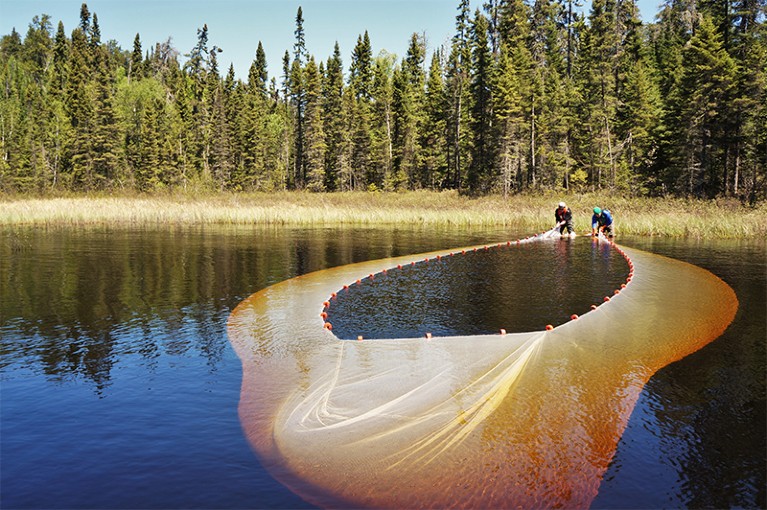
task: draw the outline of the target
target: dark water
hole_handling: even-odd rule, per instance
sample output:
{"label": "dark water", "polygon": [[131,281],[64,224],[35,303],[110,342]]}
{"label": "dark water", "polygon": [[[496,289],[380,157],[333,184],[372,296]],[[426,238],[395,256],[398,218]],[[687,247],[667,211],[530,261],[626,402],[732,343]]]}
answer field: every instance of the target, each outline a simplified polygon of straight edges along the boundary
{"label": "dark water", "polygon": [[[237,414],[241,367],[226,338],[225,325],[230,311],[246,296],[269,285],[314,270],[364,260],[516,238],[530,233],[499,231],[317,229],[287,230],[244,228],[167,229],[163,230],[8,229],[0,231],[0,508],[304,508],[309,506],[272,479],[261,467],[243,437]],[[626,244],[705,266],[723,279],[737,292],[741,307],[734,323],[721,338],[688,358],[663,369],[646,386],[594,505],[601,508],[722,507],[766,507],[765,381],[767,286],[764,242],[710,242],[621,239]],[[423,318],[438,324],[475,323],[494,330],[502,322],[513,331],[502,311],[481,312],[485,305],[469,299],[502,277],[514,282],[496,287],[496,298],[520,298],[519,289],[550,295],[564,288],[572,302],[557,310],[545,305],[546,315],[531,312],[529,320],[556,324],[590,296],[572,283],[593,253],[586,238],[571,244],[551,243],[563,253],[535,253],[536,266],[484,258],[463,284],[458,276],[439,293],[450,306],[465,305],[446,321],[437,316],[443,309],[430,299]],[[588,282],[602,282],[593,272],[625,279],[625,263],[590,261]],[[515,283],[522,273],[537,272],[541,281]]]}
{"label": "dark water", "polygon": [[626,260],[606,242],[598,243],[585,238],[577,240],[554,240],[457,253],[453,256],[382,273],[340,292],[330,308],[328,319],[336,335],[341,339],[409,338],[423,336],[427,331],[437,336],[492,334],[504,328],[508,333],[541,330],[548,324],[556,326],[569,321],[572,314],[580,315],[589,311],[591,304],[598,304],[626,281],[629,269]]}

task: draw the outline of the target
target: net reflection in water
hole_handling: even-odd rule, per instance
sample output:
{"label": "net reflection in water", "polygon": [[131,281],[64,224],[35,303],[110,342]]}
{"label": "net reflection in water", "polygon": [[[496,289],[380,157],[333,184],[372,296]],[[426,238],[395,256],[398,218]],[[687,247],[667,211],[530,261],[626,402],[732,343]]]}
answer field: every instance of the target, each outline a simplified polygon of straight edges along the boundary
{"label": "net reflection in water", "polygon": [[321,506],[348,507],[587,507],[592,501],[642,387],[656,370],[697,350],[719,336],[734,317],[738,302],[732,290],[714,275],[695,266],[632,249],[625,249],[635,268],[632,282],[618,295],[595,310],[549,331],[452,337],[342,341],[323,327],[323,302],[345,285],[387,268],[450,253],[443,252],[360,263],[312,273],[266,288],[243,301],[229,317],[228,336],[244,365],[239,415],[248,439],[271,472],[301,496]]}

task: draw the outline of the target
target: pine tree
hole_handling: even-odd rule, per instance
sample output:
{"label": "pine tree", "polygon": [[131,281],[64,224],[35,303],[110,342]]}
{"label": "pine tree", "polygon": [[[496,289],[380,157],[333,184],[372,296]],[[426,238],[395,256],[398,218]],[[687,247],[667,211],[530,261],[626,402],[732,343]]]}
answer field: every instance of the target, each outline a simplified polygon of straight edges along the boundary
{"label": "pine tree", "polygon": [[590,184],[595,187],[614,186],[618,166],[616,150],[616,110],[618,106],[617,89],[618,52],[619,40],[614,21],[616,5],[615,0],[593,0],[589,17],[590,25],[583,35],[579,75],[582,103],[578,106],[582,116],[579,121],[583,127],[579,135],[580,156],[587,164]]}
{"label": "pine tree", "polygon": [[531,11],[530,34],[530,46],[533,65],[531,81],[534,85],[531,98],[536,108],[535,129],[537,174],[538,184],[548,188],[569,187],[569,176],[573,160],[569,157],[571,140],[570,131],[573,125],[572,99],[573,85],[567,74],[567,50],[566,15],[561,4],[550,0],[536,0]]}
{"label": "pine tree", "polygon": [[51,24],[49,15],[42,15],[42,17],[35,16],[30,24],[23,46],[23,57],[28,65],[31,72],[31,76],[41,89],[47,80],[46,74],[50,65],[53,55],[53,41],[50,34],[51,30]]}
{"label": "pine tree", "polygon": [[403,186],[412,187],[418,184],[416,177],[420,166],[421,148],[419,143],[420,139],[420,132],[423,123],[424,79],[423,63],[425,56],[424,41],[415,33],[411,36],[411,40],[406,56],[403,60],[399,72],[395,71],[393,83],[394,87],[393,103],[394,123],[394,173],[397,187]]}
{"label": "pine tree", "polygon": [[736,74],[735,64],[723,46],[721,37],[717,34],[710,18],[704,15],[694,35],[682,52],[682,73],[679,83],[672,93],[669,124],[671,128],[671,154],[675,155],[672,160],[676,188],[693,196],[713,197],[724,191],[724,179],[728,163],[725,152],[727,127],[730,123],[730,107]]}
{"label": "pine tree", "polygon": [[114,109],[113,102],[114,98],[112,69],[109,64],[109,60],[105,48],[97,47],[96,51],[95,60],[97,67],[95,71],[94,94],[94,115],[91,133],[90,150],[92,157],[92,175],[94,180],[90,185],[98,189],[103,189],[121,185],[124,180],[121,172],[122,148],[119,143],[121,136]]}
{"label": "pine tree", "polygon": [[372,116],[372,89],[373,85],[372,60],[372,50],[370,41],[367,31],[363,36],[359,36],[353,52],[350,68],[349,89],[353,91],[355,99],[354,114],[351,120],[351,164],[355,169],[358,184],[382,186],[383,176],[372,163],[372,141],[371,132],[373,123]]}
{"label": "pine tree", "polygon": [[471,53],[469,41],[470,11],[470,0],[461,0],[458,8],[459,13],[456,17],[456,32],[452,39],[451,51],[448,60],[446,76],[446,92],[449,103],[448,128],[448,180],[450,188],[460,188],[466,173],[466,162],[468,158],[468,138],[466,134],[468,127],[468,107],[469,89],[468,85],[471,60]]}
{"label": "pine tree", "polygon": [[90,80],[89,53],[85,34],[81,28],[77,28],[72,32],[69,65],[69,74],[67,82],[66,108],[70,119],[73,136],[68,148],[69,152],[65,169],[66,177],[65,187],[69,189],[91,189],[94,183],[91,146],[91,137],[93,129],[95,107],[91,94]]}
{"label": "pine tree", "polygon": [[327,147],[325,161],[325,180],[324,185],[327,190],[332,191],[337,189],[339,176],[343,165],[344,147],[344,141],[349,135],[345,133],[347,120],[344,116],[343,100],[344,88],[343,68],[339,45],[336,41],[333,56],[328,58],[322,93],[324,130]]}
{"label": "pine tree", "polygon": [[493,63],[487,36],[487,20],[478,9],[472,25],[472,72],[470,89],[472,98],[471,115],[471,162],[468,175],[468,187],[471,192],[488,192],[494,178],[493,171],[492,134],[492,96],[491,91],[492,67]]}
{"label": "pine tree", "polygon": [[88,8],[86,3],[82,3],[80,11],[80,20],[79,27],[83,34],[86,35],[90,33],[90,24],[91,16]]}
{"label": "pine tree", "polygon": [[295,121],[294,107],[291,103],[290,99],[291,95],[290,71],[291,67],[289,52],[286,50],[283,56],[282,63],[282,68],[283,72],[282,79],[283,101],[283,115],[288,121],[288,128],[284,131],[283,146],[281,152],[282,158],[282,162],[286,169],[286,178],[285,183],[287,188],[295,188],[295,154],[293,150],[295,146],[294,136],[295,130]]}
{"label": "pine tree", "polygon": [[321,87],[322,79],[314,58],[310,57],[306,67],[306,119],[305,134],[306,164],[306,187],[312,191],[324,191],[326,178],[325,173],[325,158],[326,146],[322,115],[322,91]]}
{"label": "pine tree", "polygon": [[[22,50],[22,40],[20,35],[14,27],[11,32],[11,34],[5,35],[0,39],[0,54],[5,62],[7,61],[12,57],[18,58]],[[62,27],[64,26],[60,23]]]}
{"label": "pine tree", "polygon": [[390,191],[394,189],[395,183],[393,176],[394,146],[393,131],[394,127],[393,112],[393,80],[395,61],[395,56],[383,51],[374,59],[373,74],[373,115],[371,164],[380,173],[383,188]]}
{"label": "pine tree", "polygon": [[92,17],[92,22],[90,27],[89,36],[89,42],[92,54],[95,54],[96,49],[101,46],[101,34],[97,16],[95,12]]}
{"label": "pine tree", "polygon": [[354,88],[357,94],[357,98],[362,99],[369,102],[372,95],[371,91],[373,78],[372,71],[372,50],[370,41],[367,30],[364,35],[358,36],[357,42],[353,51],[350,69],[350,75],[349,82]]}
{"label": "pine tree", "polygon": [[730,160],[725,177],[725,193],[741,197],[752,204],[767,199],[767,69],[764,64],[767,59],[767,24],[758,21],[765,11],[764,2],[744,0],[735,8],[735,22],[732,46],[732,53],[739,62],[736,89],[732,104],[734,124],[728,154]]}
{"label": "pine tree", "polygon": [[129,63],[128,74],[128,80],[132,79],[141,79],[143,76],[143,56],[139,34],[137,33],[134,39],[133,50]]}
{"label": "pine tree", "polygon": [[[233,92],[234,70],[231,66],[223,85],[218,79],[210,83],[211,105],[211,132],[209,141],[210,147],[210,164],[212,176],[217,188],[222,190],[231,187],[232,175],[235,167],[233,149],[233,136],[232,132],[233,123],[229,117],[231,97]],[[215,63],[215,51],[211,53],[212,59]],[[210,76],[219,74],[212,70]]]}
{"label": "pine tree", "polygon": [[256,57],[251,66],[249,71],[248,82],[249,86],[254,90],[259,92],[264,98],[267,94],[267,89],[268,77],[266,56],[261,41],[259,41],[256,53]]}
{"label": "pine tree", "polygon": [[422,137],[420,144],[423,152],[423,168],[419,179],[422,186],[431,189],[437,189],[446,187],[448,177],[447,170],[447,157],[446,150],[447,144],[446,97],[443,79],[443,72],[440,52],[435,52],[432,56],[426,87],[425,105],[426,117],[421,135]]}
{"label": "pine tree", "polygon": [[522,187],[526,168],[526,125],[523,107],[522,95],[524,88],[521,82],[520,72],[515,65],[514,53],[504,41],[500,48],[498,65],[493,87],[496,92],[494,99],[494,139],[497,140],[496,165],[499,171],[500,184],[505,196],[514,191],[518,191]]}
{"label": "pine tree", "polygon": [[307,54],[306,50],[302,10],[299,5],[296,17],[296,22],[294,50],[294,57],[290,69],[289,78],[291,99],[295,113],[295,142],[294,175],[292,181],[295,187],[303,188],[306,183],[305,125],[305,105],[306,99],[304,69],[304,60]]}

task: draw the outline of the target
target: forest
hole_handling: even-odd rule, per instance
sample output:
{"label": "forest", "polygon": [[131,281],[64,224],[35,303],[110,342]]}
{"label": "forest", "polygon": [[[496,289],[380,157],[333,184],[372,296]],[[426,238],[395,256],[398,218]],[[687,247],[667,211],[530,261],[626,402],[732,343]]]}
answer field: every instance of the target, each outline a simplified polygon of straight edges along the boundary
{"label": "forest", "polygon": [[347,67],[338,47],[325,59],[307,53],[301,7],[295,17],[295,42],[282,57],[282,69],[269,75],[264,47],[259,43],[246,80],[235,78],[234,68],[219,69],[217,46],[208,40],[207,24],[199,28],[194,48],[177,50],[170,40],[145,45],[137,32],[132,49],[123,49],[113,40],[102,40],[97,15],[82,4],[78,25],[69,31],[45,14],[33,17],[23,38],[15,29],[0,40],[0,146],[0,192],[50,195],[65,192],[189,192],[305,190],[319,192],[349,191],[456,190],[466,195],[535,193],[548,190],[579,192],[605,190],[626,196],[731,197],[753,205],[767,196],[767,2],[763,0],[665,0],[653,22],[641,22],[635,0],[593,0],[587,13],[581,13],[576,0],[488,0],[472,13],[469,0],[459,0],[452,41],[427,55],[424,34],[413,34],[402,59],[383,50],[374,52],[370,34],[359,34]]}

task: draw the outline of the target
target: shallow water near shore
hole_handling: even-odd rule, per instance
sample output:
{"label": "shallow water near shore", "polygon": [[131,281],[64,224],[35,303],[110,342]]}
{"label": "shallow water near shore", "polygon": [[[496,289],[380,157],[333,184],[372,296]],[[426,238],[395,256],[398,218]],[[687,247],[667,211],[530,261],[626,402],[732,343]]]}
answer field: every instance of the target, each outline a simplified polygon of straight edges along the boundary
{"label": "shallow water near shore", "polygon": [[[272,478],[247,444],[237,415],[242,368],[226,338],[226,320],[236,305],[254,292],[297,275],[354,262],[517,238],[531,232],[426,229],[268,229],[208,227],[152,230],[66,229],[5,229],[0,236],[0,318],[2,389],[2,506],[6,508],[293,508],[310,506]],[[719,339],[690,356],[659,371],[644,388],[592,506],[596,507],[765,506],[765,307],[765,244],[760,241],[706,241],[618,238],[623,244],[697,264],[720,277],[733,288],[741,305],[734,322]],[[483,306],[467,298],[456,316],[473,325],[499,312],[480,313]],[[494,262],[475,269],[474,282],[501,268],[510,278],[514,271]],[[556,321],[565,311],[548,316],[532,317],[533,321]],[[583,238],[570,247],[591,249]],[[581,296],[572,305],[590,302],[590,296]],[[487,329],[501,324],[488,319]],[[453,298],[450,308],[463,301]],[[444,308],[436,306],[432,318]]]}

